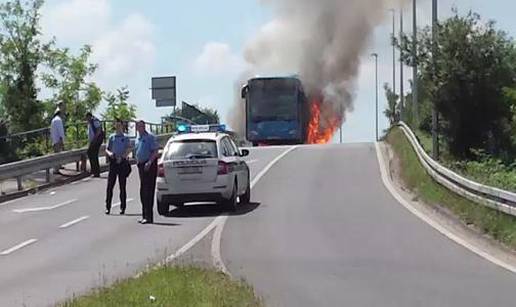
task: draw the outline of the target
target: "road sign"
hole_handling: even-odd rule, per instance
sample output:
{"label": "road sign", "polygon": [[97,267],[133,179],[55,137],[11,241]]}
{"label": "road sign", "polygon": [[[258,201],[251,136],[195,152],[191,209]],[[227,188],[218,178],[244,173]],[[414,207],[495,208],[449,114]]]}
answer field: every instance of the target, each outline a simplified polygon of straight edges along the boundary
{"label": "road sign", "polygon": [[172,107],[176,106],[176,79],[175,75],[170,77],[156,77],[152,78],[152,97],[156,102],[156,107]]}

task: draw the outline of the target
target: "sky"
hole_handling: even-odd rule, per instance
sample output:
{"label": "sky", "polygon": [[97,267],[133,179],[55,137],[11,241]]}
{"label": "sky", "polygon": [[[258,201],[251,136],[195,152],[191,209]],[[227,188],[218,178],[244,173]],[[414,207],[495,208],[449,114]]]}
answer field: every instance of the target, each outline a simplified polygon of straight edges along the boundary
{"label": "sky", "polygon": [[[156,108],[149,91],[152,76],[177,76],[177,100],[179,105],[183,101],[217,109],[222,116],[222,121],[226,122],[234,100],[233,86],[245,64],[242,55],[246,45],[274,16],[270,8],[261,4],[264,0],[228,0],[210,1],[192,0],[186,1],[168,0],[139,1],[135,0],[47,0],[43,8],[42,29],[45,37],[56,37],[58,45],[76,50],[86,43],[93,46],[92,62],[100,65],[93,78],[103,90],[112,91],[127,85],[131,93],[130,102],[137,106],[138,117],[151,122],[159,122],[161,117],[170,113],[171,108]],[[392,28],[392,13],[386,10],[384,23],[372,34],[368,48],[363,52],[359,77],[356,81],[354,96],[354,111],[348,114],[342,130],[344,142],[368,142],[374,140],[375,89],[375,72],[373,59],[369,56],[373,51],[379,54],[380,111],[384,110],[386,103],[382,89],[384,83],[392,83],[392,48],[388,42]],[[516,20],[512,16],[516,10],[516,2],[512,0],[440,0],[439,14],[441,19],[451,15],[451,7],[457,7],[462,14],[471,10],[480,13],[484,20],[497,20],[498,27],[516,37]],[[418,0],[418,26],[429,25],[431,20],[430,0]],[[404,31],[411,32],[412,10],[409,4],[404,10],[405,24]],[[411,68],[405,67],[405,88],[409,87]],[[387,120],[380,113],[380,130],[387,127]],[[396,27],[399,32],[399,12],[396,17]],[[396,68],[399,78],[399,63]],[[337,133],[334,141],[339,141]]]}

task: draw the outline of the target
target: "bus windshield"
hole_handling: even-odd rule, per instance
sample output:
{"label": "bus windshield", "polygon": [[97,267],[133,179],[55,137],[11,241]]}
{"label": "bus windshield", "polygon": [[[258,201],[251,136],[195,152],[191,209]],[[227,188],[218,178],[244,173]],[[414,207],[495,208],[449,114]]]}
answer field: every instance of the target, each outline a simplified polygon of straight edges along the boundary
{"label": "bus windshield", "polygon": [[275,84],[275,86],[258,86],[256,87],[250,86],[250,104],[249,108],[251,121],[255,122],[268,121],[293,121],[298,119],[298,93],[297,88],[289,85],[281,86],[279,84]]}

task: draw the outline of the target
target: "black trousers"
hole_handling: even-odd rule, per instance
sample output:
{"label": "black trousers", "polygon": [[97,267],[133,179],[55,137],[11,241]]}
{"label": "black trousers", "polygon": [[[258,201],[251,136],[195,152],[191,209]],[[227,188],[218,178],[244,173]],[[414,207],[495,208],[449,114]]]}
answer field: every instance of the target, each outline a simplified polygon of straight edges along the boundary
{"label": "black trousers", "polygon": [[120,194],[120,201],[121,205],[120,207],[121,211],[125,211],[126,207],[126,203],[127,195],[126,190],[127,172],[125,169],[127,163],[130,163],[127,161],[123,161],[118,165],[115,160],[110,160],[108,180],[106,195],[106,209],[110,210],[111,209],[113,194],[113,189],[117,179],[118,178]]}
{"label": "black trousers", "polygon": [[103,138],[99,137],[98,139],[94,140],[89,144],[87,152],[88,157],[90,161],[91,171],[91,173],[95,176],[100,176],[99,152],[99,151],[103,141]]}
{"label": "black trousers", "polygon": [[155,192],[157,175],[157,161],[154,161],[148,171],[145,171],[145,163],[138,163],[138,169],[140,181],[140,198],[142,205],[142,218],[150,222],[153,222],[153,212]]}

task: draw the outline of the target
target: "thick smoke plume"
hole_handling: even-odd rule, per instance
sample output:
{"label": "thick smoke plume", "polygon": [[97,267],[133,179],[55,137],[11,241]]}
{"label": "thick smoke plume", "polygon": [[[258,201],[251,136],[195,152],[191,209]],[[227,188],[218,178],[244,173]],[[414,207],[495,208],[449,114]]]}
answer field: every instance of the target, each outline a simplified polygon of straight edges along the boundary
{"label": "thick smoke plume", "polygon": [[[346,113],[353,110],[353,99],[354,87],[360,63],[360,57],[367,46],[374,28],[382,22],[389,6],[400,4],[395,0],[261,0],[262,4],[272,7],[276,17],[263,27],[257,35],[248,43],[244,56],[249,68],[237,83],[238,93],[241,85],[250,77],[257,75],[279,75],[298,74],[303,82],[308,95],[322,97],[320,129],[324,130],[328,124],[337,118],[339,123],[343,121]],[[238,95],[239,104],[233,111],[231,124],[239,133],[243,131],[245,117],[242,103]]]}

